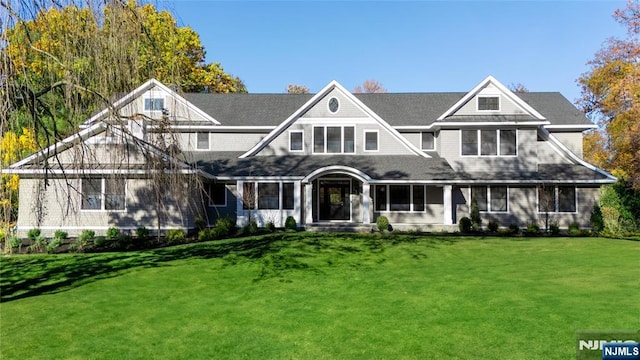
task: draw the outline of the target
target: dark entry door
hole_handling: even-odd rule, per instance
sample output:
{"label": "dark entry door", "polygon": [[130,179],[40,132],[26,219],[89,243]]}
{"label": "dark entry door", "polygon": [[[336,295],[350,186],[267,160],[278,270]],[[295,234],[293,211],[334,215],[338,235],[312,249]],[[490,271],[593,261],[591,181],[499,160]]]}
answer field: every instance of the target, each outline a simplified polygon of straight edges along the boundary
{"label": "dark entry door", "polygon": [[351,209],[350,198],[350,181],[346,180],[320,180],[319,193],[320,220],[350,220],[350,213]]}

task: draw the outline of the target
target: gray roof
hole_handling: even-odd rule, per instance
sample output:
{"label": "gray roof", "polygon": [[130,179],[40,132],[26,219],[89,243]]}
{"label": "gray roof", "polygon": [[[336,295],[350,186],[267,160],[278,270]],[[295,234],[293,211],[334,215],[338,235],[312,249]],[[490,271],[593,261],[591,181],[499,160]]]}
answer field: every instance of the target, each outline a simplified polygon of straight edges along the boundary
{"label": "gray roof", "polygon": [[[277,126],[312,98],[312,94],[196,94],[190,93],[185,95],[186,99],[224,125],[231,126]],[[392,93],[370,94],[353,94],[359,99],[392,126],[424,126],[432,123],[467,93]],[[552,125],[589,125],[593,124],[577,108],[558,92],[531,92],[516,94],[523,100],[543,115]],[[487,115],[482,115],[484,122]]]}
{"label": "gray roof", "polygon": [[313,156],[306,155],[284,156],[256,156],[243,159],[236,158],[240,153],[232,152],[218,152],[214,153],[192,152],[184,155],[202,170],[219,177],[272,176],[282,176],[303,177],[320,168],[337,165],[352,167],[363,172],[375,180],[451,180],[456,178],[456,173],[444,159],[436,157],[430,159],[414,155],[347,156],[343,155]]}
{"label": "gray roof", "polygon": [[237,158],[243,153],[237,152],[187,152],[185,158],[202,170],[218,177],[279,177],[284,175],[294,177],[304,177],[321,168],[336,165],[341,165],[360,170],[374,180],[406,180],[456,182],[463,183],[468,180],[493,182],[497,181],[570,182],[588,180],[607,180],[606,176],[580,165],[554,164],[539,165],[539,171],[531,172],[511,171],[495,172],[455,172],[447,161],[434,154],[432,159],[414,155],[391,155],[357,156],[333,155],[312,156],[307,155],[267,156],[255,156],[242,159]]}

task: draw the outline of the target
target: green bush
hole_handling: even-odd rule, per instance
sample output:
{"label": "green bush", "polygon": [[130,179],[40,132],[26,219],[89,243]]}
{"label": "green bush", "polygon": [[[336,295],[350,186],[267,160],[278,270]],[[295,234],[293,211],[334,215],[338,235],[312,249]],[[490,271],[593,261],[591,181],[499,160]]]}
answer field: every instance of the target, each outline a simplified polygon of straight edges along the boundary
{"label": "green bush", "polygon": [[377,228],[380,232],[384,232],[389,230],[389,226],[390,226],[388,218],[385,216],[378,216],[376,223]]}
{"label": "green bush", "polygon": [[497,232],[499,225],[497,221],[490,221],[488,224],[488,230],[492,232]]}
{"label": "green bush", "polygon": [[568,227],[568,234],[571,236],[578,236],[582,235],[582,231],[580,229],[580,225],[576,222],[572,222],[574,223],[570,223]]}
{"label": "green bush", "polygon": [[297,223],[294,217],[292,216],[288,216],[285,221],[285,229],[288,230],[297,230]]}
{"label": "green bush", "polygon": [[9,244],[10,248],[14,249],[23,247],[22,246],[22,239],[21,239],[15,235],[12,235],[9,239]]}
{"label": "green bush", "polygon": [[244,234],[253,235],[257,233],[258,231],[258,226],[256,222],[257,221],[251,220],[244,226],[243,231]]}
{"label": "green bush", "polygon": [[111,227],[107,229],[106,234],[106,238],[110,240],[114,240],[118,238],[120,234],[120,230],[118,228],[114,227]]}
{"label": "green bush", "polygon": [[38,228],[33,228],[29,230],[27,235],[30,240],[35,241],[37,237],[39,237],[41,234],[41,230]]}
{"label": "green bush", "polygon": [[149,236],[150,232],[146,227],[142,226],[136,229],[136,233],[138,238],[145,239]]}
{"label": "green bush", "polygon": [[597,203],[593,208],[591,213],[590,220],[590,224],[592,229],[596,234],[601,233],[604,229],[604,220],[601,208]]}
{"label": "green bush", "polygon": [[29,246],[30,250],[39,252],[45,249],[47,244],[47,240],[43,237],[38,235],[33,239],[33,244]]}
{"label": "green bush", "polygon": [[54,252],[54,250],[58,248],[62,245],[62,241],[63,239],[58,237],[54,237],[52,240],[47,243],[46,248],[47,252],[50,253]]}
{"label": "green bush", "polygon": [[472,228],[472,222],[470,218],[466,217],[462,217],[459,222],[459,228],[460,232],[464,233],[468,233],[471,232]]}
{"label": "green bush", "polygon": [[99,247],[103,246],[106,242],[106,238],[103,236],[98,236],[94,238],[94,245]]}
{"label": "green bush", "polygon": [[135,247],[135,244],[132,237],[130,235],[126,234],[119,234],[117,238],[115,239],[117,248],[125,250],[129,250]]}
{"label": "green bush", "polygon": [[265,224],[265,230],[268,232],[275,232],[276,227],[273,221],[270,221]]}
{"label": "green bush", "polygon": [[169,230],[168,230],[166,235],[166,239],[168,243],[176,243],[183,242],[186,238],[185,232],[183,230],[179,229],[171,229]]}
{"label": "green bush", "polygon": [[196,228],[199,230],[202,230],[206,228],[207,227],[207,223],[205,219],[201,216],[196,216],[195,221]]}
{"label": "green bush", "polygon": [[560,234],[560,228],[558,224],[556,223],[551,223],[549,227],[549,229],[552,235],[556,235]]}
{"label": "green bush", "polygon": [[213,229],[203,229],[198,232],[198,241],[204,242],[205,241],[210,241],[215,239]]}
{"label": "green bush", "polygon": [[60,230],[56,230],[54,234],[54,237],[55,239],[64,240],[68,238],[68,233],[64,231]]}
{"label": "green bush", "polygon": [[236,230],[236,219],[230,217],[218,218],[214,227],[214,234],[216,238],[221,237],[227,237],[235,234]]}
{"label": "green bush", "polygon": [[472,228],[476,231],[480,231],[482,228],[482,220],[479,208],[477,202],[477,201],[474,197],[471,202],[470,218],[472,223]]}
{"label": "green bush", "polygon": [[79,250],[81,251],[88,245],[89,241],[94,239],[95,237],[95,231],[91,230],[83,230],[77,239],[78,249]]}
{"label": "green bush", "polygon": [[526,224],[526,229],[525,231],[527,235],[537,235],[540,233],[540,229],[539,225],[535,222],[530,222]]}
{"label": "green bush", "polygon": [[517,223],[513,223],[509,225],[509,229],[512,234],[516,235],[520,233],[520,228],[518,224]]}

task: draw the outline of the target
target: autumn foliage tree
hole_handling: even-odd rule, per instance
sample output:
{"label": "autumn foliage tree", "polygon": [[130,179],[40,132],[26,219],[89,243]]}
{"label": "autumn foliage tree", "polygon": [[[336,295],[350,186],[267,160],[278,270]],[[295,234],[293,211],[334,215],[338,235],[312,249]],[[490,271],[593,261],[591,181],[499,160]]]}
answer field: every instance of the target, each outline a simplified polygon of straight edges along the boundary
{"label": "autumn foliage tree", "polygon": [[363,84],[355,87],[353,92],[356,93],[386,93],[387,89],[383,87],[381,83],[375,80],[365,80]]}
{"label": "autumn foliage tree", "polygon": [[595,54],[595,58],[589,62],[590,70],[581,76],[578,81],[582,88],[582,94],[579,104],[590,118],[599,124],[601,130],[585,135],[584,150],[586,159],[630,183],[636,189],[640,189],[640,1],[629,1],[625,8],[616,10],[613,16],[617,22],[626,27],[628,37],[624,39],[610,38],[600,51]]}

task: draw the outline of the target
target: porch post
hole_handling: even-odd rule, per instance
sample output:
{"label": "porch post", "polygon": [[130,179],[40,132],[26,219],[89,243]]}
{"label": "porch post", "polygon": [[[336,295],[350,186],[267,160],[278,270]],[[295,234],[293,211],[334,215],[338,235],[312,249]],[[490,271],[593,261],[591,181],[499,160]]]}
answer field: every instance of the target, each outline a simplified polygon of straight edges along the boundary
{"label": "porch post", "polygon": [[305,224],[312,224],[313,222],[312,206],[313,192],[313,186],[311,182],[304,185],[305,187],[305,197],[304,201],[305,211]]}
{"label": "porch post", "polygon": [[362,200],[363,202],[362,207],[363,205],[363,224],[368,224],[371,222],[370,211],[370,207],[371,203],[370,198],[370,184],[367,182],[363,182]]}
{"label": "porch post", "polygon": [[443,193],[444,201],[443,223],[446,225],[453,225],[452,208],[452,185],[444,185]]}
{"label": "porch post", "polygon": [[245,225],[244,218],[244,211],[243,204],[244,192],[243,194],[244,186],[244,181],[237,181],[236,190],[237,194],[236,201],[236,211],[237,215],[236,224],[238,226],[243,226]]}

